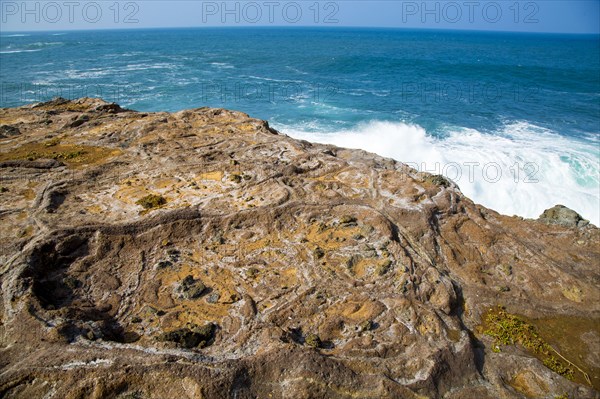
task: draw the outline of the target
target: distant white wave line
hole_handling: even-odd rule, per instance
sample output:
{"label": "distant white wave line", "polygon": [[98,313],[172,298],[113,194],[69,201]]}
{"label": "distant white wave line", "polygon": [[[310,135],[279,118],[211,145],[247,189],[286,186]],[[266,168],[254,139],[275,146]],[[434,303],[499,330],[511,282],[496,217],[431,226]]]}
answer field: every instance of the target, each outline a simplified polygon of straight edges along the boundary
{"label": "distant white wave line", "polygon": [[127,71],[137,71],[151,69],[167,69],[172,70],[177,68],[177,64],[167,63],[162,62],[164,63],[146,64],[129,64],[124,68],[119,68],[120,70]]}
{"label": "distant white wave line", "polygon": [[275,79],[250,75],[246,76],[240,76],[243,77],[259,80],[269,81],[281,83],[296,83],[300,84],[305,83],[304,81],[300,80],[295,80],[279,79]]}
{"label": "distant white wave line", "polygon": [[317,133],[309,132],[292,127],[273,125],[279,130],[295,138],[369,151],[407,163],[420,170],[447,176],[458,184],[462,192],[475,201],[504,214],[536,218],[545,210],[557,204],[568,206],[596,225],[600,227],[600,155],[596,149],[577,140],[565,137],[523,121],[508,123],[496,135],[484,134],[472,129],[454,129],[447,138],[440,139],[430,136],[421,126],[402,123],[371,121],[351,130]]}
{"label": "distant white wave line", "polygon": [[6,49],[0,51],[0,53],[4,54],[41,51],[46,48],[61,45],[64,43],[60,42],[37,42],[35,43],[25,45],[25,48],[19,45],[10,44],[4,48]]}
{"label": "distant white wave line", "polygon": [[12,34],[10,35],[0,35],[0,37],[26,37],[31,35],[25,34]]}
{"label": "distant white wave line", "polygon": [[34,43],[28,44],[28,46],[43,47],[57,46],[64,45],[64,42],[36,42]]}
{"label": "distant white wave line", "polygon": [[36,52],[44,50],[42,49],[31,49],[27,50],[16,50],[0,51],[0,54],[10,54],[15,53],[32,52]]}
{"label": "distant white wave line", "polygon": [[362,96],[365,94],[370,94],[379,97],[385,97],[390,96],[391,92],[388,90],[375,90],[355,89],[351,89],[349,90],[339,90],[339,93],[352,95],[353,96]]}

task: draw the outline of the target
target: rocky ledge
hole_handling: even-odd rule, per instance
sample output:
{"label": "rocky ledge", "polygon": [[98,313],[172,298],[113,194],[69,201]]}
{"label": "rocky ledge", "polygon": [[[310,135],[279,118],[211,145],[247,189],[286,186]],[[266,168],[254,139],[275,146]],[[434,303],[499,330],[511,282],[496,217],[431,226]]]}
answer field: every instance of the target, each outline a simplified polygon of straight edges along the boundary
{"label": "rocky ledge", "polygon": [[202,108],[174,113],[138,113],[96,99],[58,100],[0,111],[0,284],[0,397],[11,398],[402,398],[492,399],[503,398],[599,398],[600,378],[599,230],[564,208],[551,209],[540,221],[504,216],[471,202],[451,181],[414,170],[401,163],[361,151],[294,140],[271,129],[267,123],[230,110]]}

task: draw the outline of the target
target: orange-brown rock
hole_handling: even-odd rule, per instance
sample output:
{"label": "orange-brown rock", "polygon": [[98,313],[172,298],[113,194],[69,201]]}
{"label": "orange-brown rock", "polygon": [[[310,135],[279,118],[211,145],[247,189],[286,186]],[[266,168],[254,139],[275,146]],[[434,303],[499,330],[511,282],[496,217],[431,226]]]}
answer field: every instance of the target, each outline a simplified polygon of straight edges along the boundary
{"label": "orange-brown rock", "polygon": [[[600,237],[598,228],[582,223],[571,226],[505,216],[471,202],[452,182],[416,171],[399,162],[363,152],[295,140],[240,112],[203,108],[175,113],[138,113],[95,99],[59,100],[0,111],[0,235],[0,397],[13,398],[433,398],[459,399],[534,398],[598,398],[600,385],[600,267]],[[497,347],[481,326],[485,313],[498,305],[529,322],[575,371],[570,380],[558,374],[520,344]]]}

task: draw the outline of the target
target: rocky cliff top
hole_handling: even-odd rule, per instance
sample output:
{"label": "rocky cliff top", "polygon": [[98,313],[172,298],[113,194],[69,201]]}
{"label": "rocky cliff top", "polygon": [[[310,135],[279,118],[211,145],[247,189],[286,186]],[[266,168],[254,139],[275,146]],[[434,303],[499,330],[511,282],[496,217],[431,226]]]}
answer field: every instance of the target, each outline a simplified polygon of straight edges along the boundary
{"label": "rocky cliff top", "polygon": [[465,198],[456,185],[442,177],[417,172],[403,164],[365,152],[294,140],[241,112],[203,108],[172,113],[140,113],[86,97],[75,101],[60,100],[0,111],[0,318],[0,396],[10,398],[447,398],[598,398],[600,385],[599,230],[559,207],[544,214],[540,221],[500,215]]}

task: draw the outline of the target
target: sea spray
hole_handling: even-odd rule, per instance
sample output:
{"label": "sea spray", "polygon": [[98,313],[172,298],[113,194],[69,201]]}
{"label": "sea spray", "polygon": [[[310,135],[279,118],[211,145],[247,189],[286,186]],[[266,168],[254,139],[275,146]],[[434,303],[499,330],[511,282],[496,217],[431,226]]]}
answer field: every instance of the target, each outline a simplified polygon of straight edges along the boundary
{"label": "sea spray", "polygon": [[379,121],[359,124],[355,129],[326,132],[308,132],[289,126],[274,126],[293,137],[346,147],[362,149],[401,161],[421,171],[444,175],[457,183],[463,193],[475,201],[504,214],[536,218],[546,209],[560,203],[575,210],[596,225],[600,225],[600,213],[598,206],[600,199],[599,186],[599,155],[590,149],[590,144],[577,139],[562,136],[524,121],[508,122],[491,135],[472,129],[449,127],[444,137],[432,137],[420,125]]}

